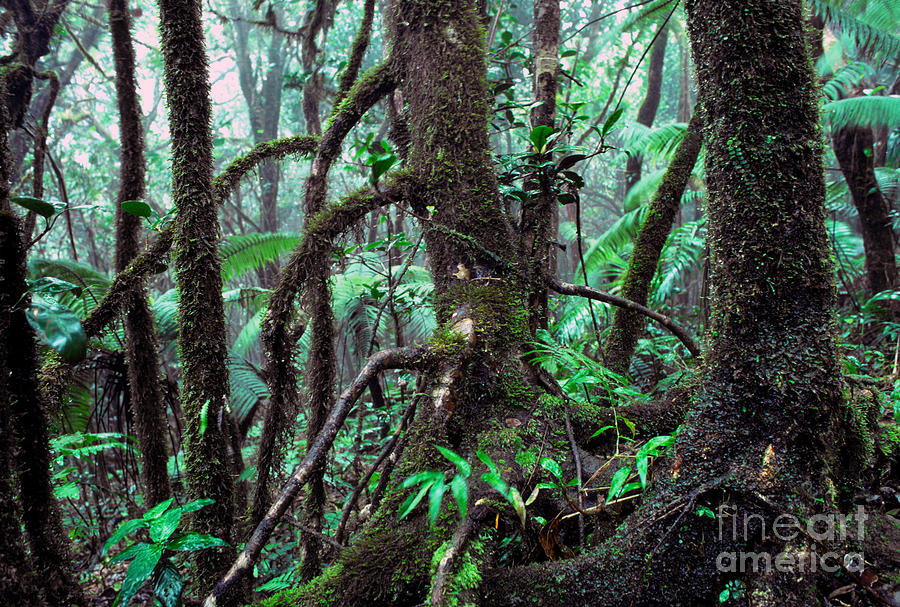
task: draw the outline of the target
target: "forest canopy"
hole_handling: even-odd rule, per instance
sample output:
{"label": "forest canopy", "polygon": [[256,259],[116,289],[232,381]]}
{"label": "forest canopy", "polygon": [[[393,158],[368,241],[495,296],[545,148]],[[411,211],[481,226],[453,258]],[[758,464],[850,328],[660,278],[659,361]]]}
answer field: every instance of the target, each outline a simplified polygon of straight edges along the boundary
{"label": "forest canopy", "polygon": [[900,3],[896,0],[374,0],[350,1],[0,0],[0,603],[15,605],[267,605],[898,606],[900,599],[900,281],[896,249],[900,228]]}

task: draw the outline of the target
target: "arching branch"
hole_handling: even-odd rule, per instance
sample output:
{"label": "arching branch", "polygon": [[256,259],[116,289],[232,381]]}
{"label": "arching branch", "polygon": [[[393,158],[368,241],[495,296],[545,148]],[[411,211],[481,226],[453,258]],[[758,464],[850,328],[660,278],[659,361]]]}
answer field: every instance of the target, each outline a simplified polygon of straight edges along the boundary
{"label": "arching branch", "polygon": [[551,279],[550,288],[559,294],[579,296],[635,311],[656,321],[668,330],[681,341],[694,357],[698,357],[702,354],[699,346],[685,329],[666,316],[637,303],[587,286],[561,282],[557,279]]}

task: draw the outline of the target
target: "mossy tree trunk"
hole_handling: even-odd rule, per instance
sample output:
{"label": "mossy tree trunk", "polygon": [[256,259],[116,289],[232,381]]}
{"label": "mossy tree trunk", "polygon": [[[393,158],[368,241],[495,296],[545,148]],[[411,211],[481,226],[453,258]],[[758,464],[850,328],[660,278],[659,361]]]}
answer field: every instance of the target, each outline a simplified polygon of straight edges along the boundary
{"label": "mossy tree trunk", "polygon": [[[803,34],[803,8],[800,1],[692,0],[685,3],[707,127],[712,314],[702,385],[665,468],[657,472],[643,504],[596,553],[564,563],[495,572],[484,580],[484,595],[491,604],[527,604],[714,605],[728,582],[737,582],[751,605],[816,605],[816,573],[810,572],[811,539],[792,526],[792,533],[773,536],[772,525],[779,515],[789,515],[797,526],[816,514],[834,514],[836,506],[835,484],[841,483],[841,451],[848,448],[833,331],[834,288],[824,221],[824,189],[815,82]],[[759,570],[722,567],[721,555],[784,555],[794,566]],[[707,507],[719,520],[697,515]],[[796,565],[805,557],[805,570]]]}
{"label": "mossy tree trunk", "polygon": [[[26,597],[21,604],[85,605],[85,599],[70,570],[68,547],[52,488],[50,473],[49,422],[37,385],[38,355],[36,337],[26,318],[30,297],[26,280],[26,252],[23,242],[23,226],[11,208],[9,183],[11,168],[9,137],[22,123],[31,98],[35,65],[48,51],[49,40],[67,3],[61,1],[36,8],[30,1],[3,4],[10,13],[16,30],[11,52],[0,69],[0,265],[0,325],[5,343],[0,361],[0,421],[3,438],[0,442],[0,456],[6,464],[0,471],[3,513],[4,555],[1,560],[3,584],[11,594],[3,599],[16,602],[13,597]],[[23,554],[21,528],[25,533],[31,558]],[[20,579],[5,577],[20,574]]]}
{"label": "mossy tree trunk", "polygon": [[[210,131],[211,107],[207,60],[201,17],[201,3],[196,0],[160,0],[160,16],[164,69],[172,147],[172,195],[177,214],[174,244],[174,264],[179,296],[179,355],[182,367],[181,403],[186,419],[184,442],[186,465],[186,483],[190,499],[211,498],[215,503],[197,512],[192,521],[194,530],[231,541],[233,521],[233,480],[229,464],[228,446],[233,429],[230,416],[227,412],[228,385],[222,279],[218,252],[219,228],[212,182],[212,139]],[[199,572],[197,578],[210,585],[235,555],[233,549],[204,551],[198,558]]]}
{"label": "mossy tree trunk", "polygon": [[[719,571],[716,558],[725,551],[782,552],[797,558],[813,546],[798,532],[790,542],[753,532],[737,537],[717,532],[718,520],[696,514],[728,504],[734,516],[771,523],[784,512],[801,518],[834,512],[843,463],[837,455],[852,446],[838,423],[846,417],[840,393],[831,307],[835,298],[824,221],[824,188],[813,75],[806,51],[801,0],[692,0],[686,4],[708,130],[713,315],[703,381],[669,458],[657,466],[641,507],[596,551],[571,559],[513,568],[499,568],[500,538],[522,532],[523,549],[504,553],[513,562],[528,562],[541,547],[507,505],[478,478],[486,468],[473,454],[479,449],[499,464],[504,480],[527,491],[546,478],[536,462],[538,453],[564,461],[572,443],[582,444],[611,412],[598,407],[569,406],[541,392],[520,357],[528,332],[529,276],[522,276],[521,243],[502,212],[487,145],[488,102],[480,16],[474,0],[396,0],[389,12],[393,67],[409,111],[410,142],[405,199],[424,220],[440,327],[419,367],[425,367],[422,395],[385,499],[328,571],[304,586],[267,601],[266,605],[438,605],[469,601],[487,605],[715,605],[727,582],[740,581],[754,605],[813,605],[815,576],[772,571],[765,575]],[[454,471],[432,445],[445,445],[470,461],[468,516],[459,524],[455,507],[446,500],[434,526],[429,526],[423,505],[398,522],[398,508],[411,490],[399,488],[402,480],[424,470]],[[528,508],[532,514],[553,512],[553,499],[541,498]]]}
{"label": "mossy tree trunk", "polygon": [[[128,383],[136,433],[140,446],[145,505],[151,506],[167,499],[171,493],[167,470],[168,457],[166,440],[168,433],[159,375],[158,346],[145,290],[142,285],[129,294],[125,312]],[[123,211],[120,204],[125,201],[140,200],[145,196],[145,171],[143,130],[135,80],[135,56],[130,31],[131,21],[126,0],[109,0],[108,7],[116,72],[116,84],[120,121],[121,160],[120,165],[120,182],[116,211],[116,252],[115,267],[117,272],[122,272],[140,251],[141,218]]]}
{"label": "mossy tree trunk", "polygon": [[[645,219],[634,245],[623,282],[622,296],[641,305],[647,304],[651,283],[656,273],[660,257],[680,207],[682,197],[691,175],[702,144],[700,111],[694,113],[685,136],[676,149],[674,157],[649,205]],[[615,372],[622,374],[627,373],[641,332],[646,323],[646,318],[631,310],[624,308],[616,308],[609,338],[604,345],[604,364]]]}

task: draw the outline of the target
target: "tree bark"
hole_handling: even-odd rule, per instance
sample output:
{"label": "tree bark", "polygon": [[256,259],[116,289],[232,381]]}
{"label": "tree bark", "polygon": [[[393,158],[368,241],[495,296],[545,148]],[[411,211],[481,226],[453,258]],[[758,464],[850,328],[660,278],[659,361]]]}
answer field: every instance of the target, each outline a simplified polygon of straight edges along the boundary
{"label": "tree bark", "polygon": [[[140,445],[141,467],[145,493],[145,503],[148,507],[166,500],[171,494],[168,475],[167,423],[159,376],[158,346],[145,290],[138,285],[128,297],[125,315],[128,383],[136,433]],[[141,218],[123,211],[121,205],[125,201],[144,199],[145,193],[144,137],[135,80],[135,56],[131,36],[131,22],[127,0],[108,0],[110,28],[112,34],[120,124],[121,157],[120,168],[120,184],[116,208],[116,272],[122,272],[140,252]]]}
{"label": "tree bark", "polygon": [[[597,553],[566,563],[495,572],[484,578],[482,600],[493,605],[519,605],[518,596],[540,605],[577,604],[676,606],[716,604],[727,580],[740,580],[750,605],[816,605],[815,574],[806,569],[722,570],[721,555],[765,554],[796,559],[815,550],[809,537],[795,533],[791,542],[771,535],[772,524],[780,514],[805,523],[812,515],[834,513],[838,505],[831,490],[846,471],[840,450],[849,449],[847,410],[841,398],[832,312],[835,297],[825,224],[822,150],[819,142],[816,89],[803,33],[803,8],[800,0],[690,0],[685,4],[707,128],[712,315],[702,385],[665,467],[655,474],[644,503]],[[717,518],[732,519],[740,526],[754,516],[770,533],[721,531]],[[698,505],[716,513],[714,520],[695,514]]]}
{"label": "tree bark", "polygon": [[[228,461],[227,448],[233,428],[226,407],[228,388],[222,279],[218,252],[219,232],[216,201],[212,184],[212,139],[210,131],[211,109],[207,60],[201,17],[201,3],[196,0],[160,0],[160,14],[165,84],[167,93],[172,144],[172,195],[177,214],[174,241],[176,280],[180,294],[179,341],[182,376],[181,402],[186,420],[184,440],[187,488],[191,499],[212,498],[216,503],[196,512],[192,521],[193,530],[231,541],[233,525],[233,480]],[[197,558],[199,581],[208,588],[234,557],[234,548],[204,550]]]}
{"label": "tree bark", "polygon": [[[647,304],[651,283],[658,267],[660,256],[671,231],[674,220],[681,205],[681,199],[694,167],[702,144],[701,121],[700,113],[695,111],[683,140],[679,143],[674,156],[649,206],[646,217],[634,245],[623,282],[622,297],[643,305]],[[621,375],[627,373],[641,331],[645,324],[644,318],[636,312],[622,308],[616,308],[609,340],[604,345],[604,365]]]}
{"label": "tree bark", "polygon": [[895,258],[893,233],[889,216],[890,209],[882,195],[875,177],[874,136],[870,127],[849,127],[840,129],[833,134],[833,148],[843,175],[848,185],[852,201],[858,212],[865,253],[865,287],[868,297],[897,285],[898,272]]}

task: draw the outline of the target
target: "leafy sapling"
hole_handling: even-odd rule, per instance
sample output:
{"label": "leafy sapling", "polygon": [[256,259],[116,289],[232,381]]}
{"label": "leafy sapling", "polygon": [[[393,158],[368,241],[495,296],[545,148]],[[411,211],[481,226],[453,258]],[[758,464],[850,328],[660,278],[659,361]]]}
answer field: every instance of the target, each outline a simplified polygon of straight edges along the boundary
{"label": "leafy sapling", "polygon": [[150,541],[135,541],[110,559],[112,563],[131,559],[121,589],[112,607],[126,607],[138,591],[156,572],[154,590],[157,599],[166,607],[180,607],[183,587],[183,578],[167,554],[172,551],[183,552],[202,550],[214,547],[227,546],[226,542],[210,535],[191,532],[175,533],[184,513],[195,511],[215,502],[211,499],[199,499],[180,506],[171,507],[175,498],[171,498],[153,507],[141,517],[123,522],[104,545],[101,555],[125,537],[141,529],[147,528]]}

